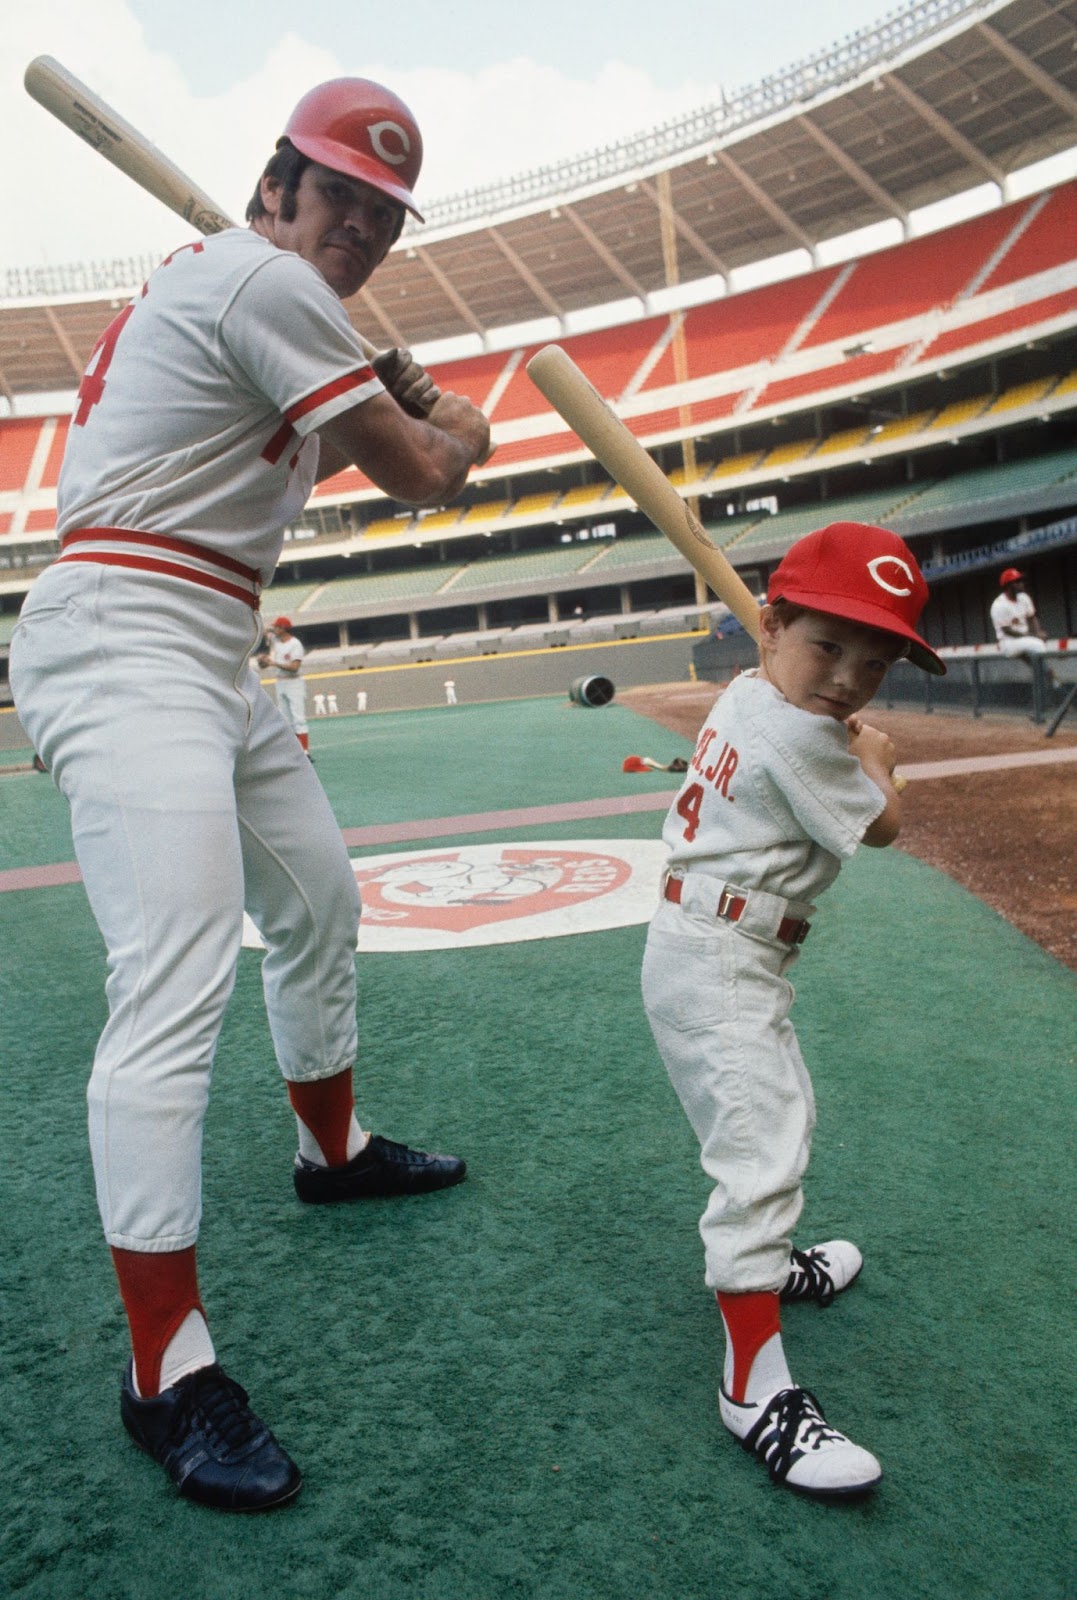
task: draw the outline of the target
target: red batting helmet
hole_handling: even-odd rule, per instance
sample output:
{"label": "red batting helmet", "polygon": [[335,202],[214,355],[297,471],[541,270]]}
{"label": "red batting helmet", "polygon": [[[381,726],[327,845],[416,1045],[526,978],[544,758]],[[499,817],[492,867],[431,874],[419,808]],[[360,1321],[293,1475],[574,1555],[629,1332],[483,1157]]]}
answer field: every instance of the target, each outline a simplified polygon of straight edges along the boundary
{"label": "red batting helmet", "polygon": [[1005,587],[1011,584],[1023,581],[1024,577],[1023,573],[1014,568],[1010,568],[1003,571],[1000,576],[999,581],[1000,587]]}
{"label": "red batting helmet", "polygon": [[283,135],[307,157],[323,165],[370,184],[411,211],[422,222],[411,191],[419,177],[423,151],[421,133],[409,108],[392,92],[374,81],[358,78],[340,78],[320,84],[302,98],[290,116]]}
{"label": "red batting helmet", "polygon": [[871,525],[840,521],[810,533],[793,544],[769,579],[767,600],[771,603],[781,597],[793,603],[894,634],[907,641],[909,661],[931,674],[944,676],[947,667],[915,630],[929,590],[911,550],[896,533]]}
{"label": "red batting helmet", "polygon": [[290,632],[292,628],[292,624],[290,619],[284,616],[277,616],[271,625],[276,629]]}

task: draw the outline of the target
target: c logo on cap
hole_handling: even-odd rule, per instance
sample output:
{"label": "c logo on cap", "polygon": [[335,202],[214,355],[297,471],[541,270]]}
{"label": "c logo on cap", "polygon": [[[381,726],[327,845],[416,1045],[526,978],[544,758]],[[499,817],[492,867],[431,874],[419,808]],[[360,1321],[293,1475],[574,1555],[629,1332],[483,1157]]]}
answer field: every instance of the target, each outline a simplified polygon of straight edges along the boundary
{"label": "c logo on cap", "polygon": [[[895,555],[883,555],[872,559],[866,565],[871,577],[876,584],[891,594],[901,597],[913,594],[914,582],[913,574],[905,561]],[[889,564],[897,569],[907,579],[907,586],[900,587],[884,578],[878,569],[885,564]]]}
{"label": "c logo on cap", "polygon": [[[396,122],[388,119],[371,124],[368,131],[373,149],[380,160],[394,166],[403,164],[410,154],[411,144],[407,132]],[[402,151],[390,149],[386,143],[386,136],[391,136],[403,147]]]}

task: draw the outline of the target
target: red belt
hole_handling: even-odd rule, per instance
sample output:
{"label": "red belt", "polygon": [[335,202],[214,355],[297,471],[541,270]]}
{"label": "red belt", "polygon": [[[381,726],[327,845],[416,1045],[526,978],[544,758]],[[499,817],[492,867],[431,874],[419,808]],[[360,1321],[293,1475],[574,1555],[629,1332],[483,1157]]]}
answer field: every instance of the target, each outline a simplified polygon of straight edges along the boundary
{"label": "red belt", "polygon": [[[188,540],[141,531],[106,527],[96,527],[71,531],[62,537],[60,562],[82,561],[114,565],[175,577],[238,599],[257,612],[261,588],[261,572],[219,552],[213,551]],[[86,544],[100,548],[74,549],[70,546]],[[120,549],[99,547],[116,545],[125,547]]]}
{"label": "red belt", "polygon": [[[735,894],[727,888],[722,889],[716,912],[718,918],[736,923],[745,911],[748,901],[748,896]],[[787,917],[780,922],[777,931],[777,940],[792,945],[799,945],[805,940],[810,929],[810,922]],[[663,898],[679,905],[682,901],[683,879],[673,876],[667,876],[663,888]]]}

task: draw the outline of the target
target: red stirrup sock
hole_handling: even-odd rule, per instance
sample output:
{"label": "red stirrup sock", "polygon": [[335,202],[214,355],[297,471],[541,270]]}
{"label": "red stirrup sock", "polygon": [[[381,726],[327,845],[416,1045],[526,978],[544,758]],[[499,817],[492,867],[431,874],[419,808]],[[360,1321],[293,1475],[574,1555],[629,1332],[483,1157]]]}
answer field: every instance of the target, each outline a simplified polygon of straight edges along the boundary
{"label": "red stirrup sock", "polygon": [[[197,1312],[204,1326],[205,1316],[198,1289],[195,1246],[177,1252],[143,1253],[112,1247],[111,1252],[130,1329],[137,1391],[145,1399],[160,1393],[162,1361],[170,1342],[192,1312]],[[208,1350],[208,1360],[198,1359],[195,1365],[206,1365],[214,1359],[208,1332],[197,1342]]]}
{"label": "red stirrup sock", "polygon": [[304,752],[309,753],[309,735],[305,732],[300,732],[296,736]]}
{"label": "red stirrup sock", "polygon": [[[300,1124],[300,1155],[330,1167],[344,1166],[364,1146],[365,1139],[355,1119],[352,1071],[350,1067],[330,1078],[306,1082],[287,1082],[290,1102]],[[311,1146],[312,1139],[317,1148]]]}
{"label": "red stirrup sock", "polygon": [[[725,1370],[725,1387],[732,1400],[742,1404],[764,1393],[769,1394],[792,1383],[782,1350],[779,1299],[778,1292],[727,1293],[719,1291],[716,1297],[727,1336],[727,1356]],[[758,1357],[769,1345],[764,1360],[759,1363],[759,1370],[753,1372]]]}

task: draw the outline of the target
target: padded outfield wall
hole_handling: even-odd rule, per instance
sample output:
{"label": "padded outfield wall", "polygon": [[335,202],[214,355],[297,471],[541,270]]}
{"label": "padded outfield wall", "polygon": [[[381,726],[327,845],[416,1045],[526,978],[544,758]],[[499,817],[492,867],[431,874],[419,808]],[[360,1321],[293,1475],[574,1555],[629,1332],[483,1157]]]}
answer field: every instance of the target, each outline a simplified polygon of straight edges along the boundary
{"label": "padded outfield wall", "polygon": [[[573,710],[584,710],[569,701],[571,686],[581,677],[604,676],[618,688],[688,680],[692,673],[692,646],[707,636],[698,631],[652,639],[616,641],[486,656],[451,657],[432,662],[318,672],[315,664],[306,675],[308,686],[308,717],[315,726],[314,694],[336,695],[339,715],[358,712],[358,693],[365,692],[367,713],[427,708],[446,704],[445,681],[453,680],[459,704],[562,695]],[[0,749],[28,748],[29,742],[13,709],[0,710]]]}

